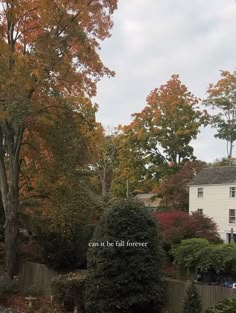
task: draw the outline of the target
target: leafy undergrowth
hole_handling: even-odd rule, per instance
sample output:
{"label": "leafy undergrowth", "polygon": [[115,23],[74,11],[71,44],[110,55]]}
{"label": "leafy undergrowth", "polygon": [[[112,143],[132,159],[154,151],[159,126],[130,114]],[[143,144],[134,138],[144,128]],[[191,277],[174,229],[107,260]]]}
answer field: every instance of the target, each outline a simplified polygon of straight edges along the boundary
{"label": "leafy undergrowth", "polygon": [[40,261],[42,260],[41,253],[41,248],[38,242],[30,239],[31,240],[19,241],[18,246],[18,251],[19,257],[22,261],[27,260],[34,262]]}
{"label": "leafy undergrowth", "polygon": [[64,313],[65,311],[55,303],[51,303],[51,299],[44,297],[37,297],[37,301],[36,299],[32,304],[32,307],[29,307],[29,303],[26,299],[27,297],[17,294],[9,296],[5,301],[4,301],[0,303],[0,304],[4,306],[12,309],[18,312],[19,313]]}

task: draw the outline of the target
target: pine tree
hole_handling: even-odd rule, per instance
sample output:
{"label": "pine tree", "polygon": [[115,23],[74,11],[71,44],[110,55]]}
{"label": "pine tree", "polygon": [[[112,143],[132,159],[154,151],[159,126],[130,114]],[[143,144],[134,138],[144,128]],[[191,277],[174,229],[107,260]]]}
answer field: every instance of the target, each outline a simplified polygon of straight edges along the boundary
{"label": "pine tree", "polygon": [[[161,245],[161,241],[157,225],[153,217],[138,203],[131,200],[118,201],[112,208],[106,210],[100,222],[95,231],[93,239],[89,245],[98,245],[89,248],[88,255],[88,281],[86,289],[86,313],[127,313],[156,312],[160,312],[161,304],[163,300],[164,293],[161,278],[162,252]],[[133,243],[142,243],[144,246],[132,246]]]}
{"label": "pine tree", "polygon": [[202,311],[202,309],[201,300],[197,290],[193,282],[192,282],[187,289],[184,302],[183,313],[201,313]]}

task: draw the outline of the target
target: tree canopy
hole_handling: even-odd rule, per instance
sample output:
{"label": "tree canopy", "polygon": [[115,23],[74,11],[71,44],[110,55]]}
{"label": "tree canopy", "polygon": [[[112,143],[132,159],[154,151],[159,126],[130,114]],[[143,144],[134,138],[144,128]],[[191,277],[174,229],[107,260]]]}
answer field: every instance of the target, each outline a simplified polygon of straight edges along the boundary
{"label": "tree canopy", "polygon": [[216,109],[216,114],[212,113],[211,120],[212,126],[216,128],[217,132],[215,136],[221,139],[226,140],[227,144],[227,154],[229,159],[233,158],[232,157],[233,149],[233,144],[236,139],[236,72],[231,73],[228,71],[221,71],[221,79],[215,84],[210,84],[208,91],[208,98],[204,102],[207,106],[211,106],[213,109]]}
{"label": "tree canopy", "polygon": [[158,181],[160,177],[174,173],[188,160],[194,159],[193,148],[190,144],[191,140],[196,138],[199,131],[200,126],[206,123],[206,114],[200,110],[198,105],[199,99],[189,92],[186,86],[180,80],[178,75],[172,75],[171,79],[165,84],[153,90],[148,96],[146,105],[140,113],[134,113],[132,122],[128,125],[119,128],[121,131],[119,145],[119,153],[121,160],[119,164],[119,177],[125,176],[128,181],[136,181],[136,185],[132,188],[140,191],[140,186],[146,186],[142,188],[150,191],[150,187],[153,183]]}
{"label": "tree canopy", "polygon": [[0,83],[0,180],[2,200],[5,214],[5,228],[6,268],[9,276],[13,276],[16,265],[16,215],[19,205],[19,179],[21,168],[21,151],[23,140],[28,129],[32,128],[38,119],[45,120],[45,128],[55,115],[63,115],[68,111],[84,112],[84,108],[90,108],[90,115],[94,114],[93,106],[89,97],[96,95],[96,84],[100,77],[114,74],[104,66],[99,56],[98,51],[101,42],[109,36],[109,31],[112,26],[111,16],[117,5],[117,0],[88,1],[62,1],[29,0],[18,1],[6,0],[0,2],[1,7],[0,12],[0,68],[1,72]]}

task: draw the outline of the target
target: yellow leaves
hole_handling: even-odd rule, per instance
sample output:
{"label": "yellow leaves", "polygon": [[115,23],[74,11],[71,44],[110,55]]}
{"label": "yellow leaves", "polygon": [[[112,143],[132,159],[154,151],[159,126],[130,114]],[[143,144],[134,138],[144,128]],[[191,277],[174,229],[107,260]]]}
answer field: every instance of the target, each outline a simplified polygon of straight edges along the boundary
{"label": "yellow leaves", "polygon": [[235,72],[231,73],[228,71],[221,71],[221,76],[222,78],[214,85],[215,84],[210,84],[208,91],[208,96],[209,100],[215,97],[219,97],[229,95],[236,90],[236,74]]}
{"label": "yellow leaves", "polygon": [[37,68],[33,69],[31,72],[31,74],[34,78],[38,79],[42,76],[42,72],[41,69]]}
{"label": "yellow leaves", "polygon": [[8,113],[4,111],[0,111],[0,121],[3,121],[7,119],[8,115]]}

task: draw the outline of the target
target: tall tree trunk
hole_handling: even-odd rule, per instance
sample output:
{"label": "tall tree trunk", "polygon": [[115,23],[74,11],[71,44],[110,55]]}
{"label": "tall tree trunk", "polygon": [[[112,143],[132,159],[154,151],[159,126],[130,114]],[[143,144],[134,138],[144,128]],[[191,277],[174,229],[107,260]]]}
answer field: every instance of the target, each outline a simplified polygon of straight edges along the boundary
{"label": "tall tree trunk", "polygon": [[5,221],[5,271],[11,280],[16,273],[17,265],[17,223],[16,214],[18,206],[17,202],[13,200],[14,201],[9,201],[9,202],[6,208]]}
{"label": "tall tree trunk", "polygon": [[0,184],[2,200],[5,214],[5,269],[8,276],[12,279],[16,272],[17,258],[17,213],[19,205],[19,188],[20,156],[20,150],[24,131],[23,126],[19,126],[15,132],[9,124],[5,123],[5,125],[1,124],[0,131]]}
{"label": "tall tree trunk", "polygon": [[104,167],[101,176],[100,174],[100,179],[102,190],[102,196],[105,197],[106,195],[106,168]]}
{"label": "tall tree trunk", "polygon": [[232,164],[232,158],[233,148],[233,144],[232,135],[231,137],[230,144],[229,159],[230,167]]}

